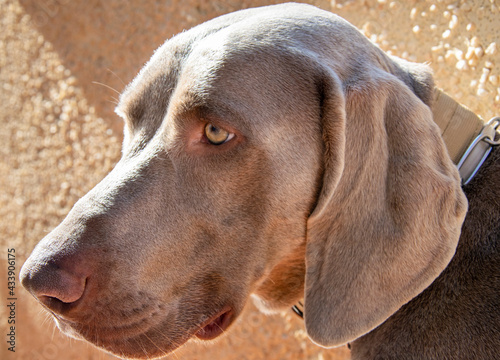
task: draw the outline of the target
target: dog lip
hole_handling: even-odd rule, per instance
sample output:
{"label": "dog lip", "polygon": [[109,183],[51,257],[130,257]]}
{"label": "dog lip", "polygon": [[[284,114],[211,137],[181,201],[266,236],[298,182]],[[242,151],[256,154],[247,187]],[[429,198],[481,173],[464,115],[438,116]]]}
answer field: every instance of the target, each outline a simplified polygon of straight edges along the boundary
{"label": "dog lip", "polygon": [[232,309],[229,306],[225,307],[219,312],[200,325],[200,329],[195,334],[196,337],[201,340],[211,340],[216,338],[222,334],[231,324],[233,320],[234,316]]}

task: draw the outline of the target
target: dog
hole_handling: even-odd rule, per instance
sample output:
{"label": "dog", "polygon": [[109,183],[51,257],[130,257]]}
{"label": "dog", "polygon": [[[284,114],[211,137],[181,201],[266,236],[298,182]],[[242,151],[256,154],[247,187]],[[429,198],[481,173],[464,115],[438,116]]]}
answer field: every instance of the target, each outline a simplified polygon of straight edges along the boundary
{"label": "dog", "polygon": [[311,341],[326,348],[350,344],[352,359],[495,359],[500,348],[500,258],[498,248],[500,229],[500,151],[495,146],[474,178],[464,187],[433,117],[434,86],[430,68],[386,55],[349,23],[331,13],[303,4],[286,4],[244,10],[221,16],[171,38],[159,49],[122,94],[116,111],[125,121],[122,158],[107,177],[76,203],[64,221],[38,244],[19,274],[23,285],[51,313],[61,331],[125,358],[149,359],[164,356],[193,338],[211,341],[227,331],[251,297],[264,313],[284,311],[303,299],[305,328]]}

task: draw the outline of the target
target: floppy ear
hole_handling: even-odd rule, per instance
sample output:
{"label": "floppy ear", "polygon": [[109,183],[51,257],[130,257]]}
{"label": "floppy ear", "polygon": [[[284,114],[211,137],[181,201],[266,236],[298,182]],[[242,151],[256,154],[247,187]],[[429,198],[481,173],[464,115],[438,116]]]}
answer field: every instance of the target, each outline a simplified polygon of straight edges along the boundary
{"label": "floppy ear", "polygon": [[357,75],[357,80],[343,86],[333,73],[325,74],[322,83],[322,120],[325,155],[323,181],[316,207],[308,219],[307,232],[305,293],[305,324],[308,335],[317,344],[327,347],[339,346],[360,337],[378,326],[402,306],[429,286],[447,265],[454,254],[468,203],[461,189],[459,175],[448,155],[430,110],[405,84],[393,75],[375,68]]}

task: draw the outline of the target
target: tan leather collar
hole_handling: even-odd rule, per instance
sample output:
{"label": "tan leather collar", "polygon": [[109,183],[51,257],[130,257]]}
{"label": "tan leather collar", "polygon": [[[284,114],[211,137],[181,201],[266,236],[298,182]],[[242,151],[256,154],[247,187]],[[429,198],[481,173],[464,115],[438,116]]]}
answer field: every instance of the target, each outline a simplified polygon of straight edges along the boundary
{"label": "tan leather collar", "polygon": [[441,129],[441,134],[446,145],[451,158],[458,168],[464,185],[470,181],[491,151],[492,147],[499,144],[495,140],[496,129],[500,126],[500,118],[494,118],[485,125],[481,118],[464,106],[454,100],[440,89],[435,88],[432,109],[434,120]]}

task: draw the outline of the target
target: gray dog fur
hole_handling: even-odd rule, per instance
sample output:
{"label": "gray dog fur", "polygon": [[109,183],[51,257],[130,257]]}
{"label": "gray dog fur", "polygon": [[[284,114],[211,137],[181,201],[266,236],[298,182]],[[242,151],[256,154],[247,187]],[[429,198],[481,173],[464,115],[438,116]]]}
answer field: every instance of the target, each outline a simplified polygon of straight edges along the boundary
{"label": "gray dog fur", "polygon": [[[20,273],[23,284],[53,314],[61,330],[126,358],[150,358],[166,355],[196,335],[209,337],[207,328],[215,324],[225,330],[241,312],[251,295],[264,312],[280,311],[305,298],[305,327],[310,338],[320,346],[331,347],[351,342],[353,359],[493,359],[499,350],[499,270],[498,239],[500,219],[499,152],[495,150],[475,180],[464,189],[471,206],[461,232],[467,205],[457,172],[448,155],[431,112],[432,75],[427,67],[387,56],[349,24],[335,15],[307,5],[285,4],[236,12],[205,23],[167,41],[122,94],[117,112],[126,120],[122,159],[102,182],[78,201],[65,220],[39,243]],[[232,135],[222,145],[215,145],[206,140],[205,126],[210,123]]]}

